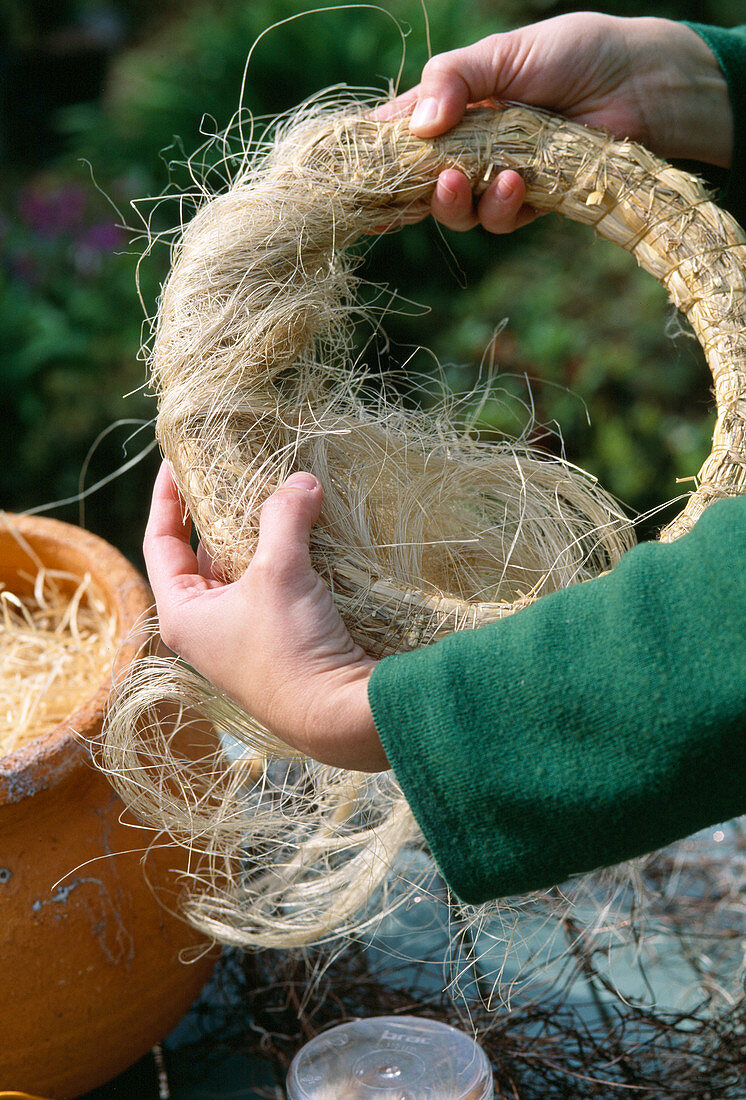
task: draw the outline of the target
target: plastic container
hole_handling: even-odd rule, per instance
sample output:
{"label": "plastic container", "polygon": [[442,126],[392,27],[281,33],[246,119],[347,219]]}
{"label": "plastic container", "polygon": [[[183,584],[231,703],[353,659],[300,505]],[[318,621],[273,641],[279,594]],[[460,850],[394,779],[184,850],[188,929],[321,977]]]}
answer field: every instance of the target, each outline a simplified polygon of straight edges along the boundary
{"label": "plastic container", "polygon": [[343,1024],[315,1037],[300,1050],[291,1064],[286,1084],[288,1100],[408,1100],[493,1100],[492,1069],[482,1049],[466,1033],[442,1023],[418,1017],[382,1016]]}

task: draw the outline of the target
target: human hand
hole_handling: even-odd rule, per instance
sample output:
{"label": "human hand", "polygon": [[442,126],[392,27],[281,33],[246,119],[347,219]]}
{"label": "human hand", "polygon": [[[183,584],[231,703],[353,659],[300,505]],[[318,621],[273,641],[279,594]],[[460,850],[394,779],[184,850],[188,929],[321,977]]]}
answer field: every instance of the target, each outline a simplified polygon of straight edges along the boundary
{"label": "human hand", "polygon": [[[424,139],[443,133],[459,121],[468,105],[491,99],[517,101],[547,108],[587,125],[608,130],[614,137],[636,139],[661,156],[694,159],[728,167],[732,156],[733,122],[727,86],[715,55],[697,33],[681,24],[658,18],[621,18],[589,12],[564,15],[484,39],[473,45],[433,57],[424,68],[420,84],[375,112],[378,119],[396,117],[413,109],[409,128]],[[507,233],[529,222],[537,213],[524,204],[525,186],[519,174],[510,169],[498,174],[475,206],[467,178],[451,168],[440,174],[431,203],[432,216],[452,229],[466,230],[479,223],[492,233]]]}
{"label": "human hand", "polygon": [[245,574],[237,582],[225,583],[202,548],[195,554],[190,544],[190,520],[184,520],[185,507],[167,464],[163,464],[156,481],[144,543],[145,559],[158,610],[161,634],[166,645],[286,743],[321,762],[353,770],[379,771],[389,766],[374,724],[367,696],[367,683],[376,662],[352,641],[321,577],[312,569],[309,551],[309,533],[320,512],[322,489],[316,478],[306,473],[294,473],[263,505],[257,549]]}

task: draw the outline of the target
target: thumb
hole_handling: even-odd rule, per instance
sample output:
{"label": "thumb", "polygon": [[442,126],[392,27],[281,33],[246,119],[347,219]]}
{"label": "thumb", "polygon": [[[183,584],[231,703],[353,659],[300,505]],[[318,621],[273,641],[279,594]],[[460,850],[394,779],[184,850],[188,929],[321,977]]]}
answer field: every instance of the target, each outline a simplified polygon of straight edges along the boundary
{"label": "thumb", "polygon": [[471,46],[436,55],[425,64],[418,90],[417,103],[410,122],[410,129],[421,137],[435,136],[452,127],[462,118],[467,106],[499,94],[503,83],[509,83],[510,77],[501,81],[502,53],[509,54],[508,40],[512,37],[509,33],[492,35]]}
{"label": "thumb", "polygon": [[279,579],[284,575],[297,575],[299,570],[311,569],[309,549],[310,532],[319,515],[322,496],[321,484],[313,474],[300,472],[291,475],[275,493],[267,499],[261,510],[259,536],[252,564],[264,568],[270,568],[273,575]]}

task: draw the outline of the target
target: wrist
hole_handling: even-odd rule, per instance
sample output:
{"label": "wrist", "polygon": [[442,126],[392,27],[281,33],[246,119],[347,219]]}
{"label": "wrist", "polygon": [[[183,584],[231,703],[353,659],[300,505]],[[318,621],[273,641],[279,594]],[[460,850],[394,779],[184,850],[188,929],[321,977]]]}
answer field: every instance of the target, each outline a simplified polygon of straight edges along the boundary
{"label": "wrist", "polygon": [[345,725],[349,731],[348,735],[347,752],[348,761],[343,766],[356,770],[375,772],[389,769],[390,765],[375,725],[368,695],[369,681],[377,662],[372,660],[367,660],[365,665],[349,684],[349,697],[346,703],[345,714]]}
{"label": "wrist", "polygon": [[688,159],[730,168],[733,150],[733,117],[728,86],[719,62],[709,45],[691,28],[683,24],[653,17],[629,20],[632,51],[639,49],[647,53],[647,64],[641,66],[638,93],[647,131],[646,143],[655,152],[669,159]]}
{"label": "wrist", "polygon": [[368,697],[368,684],[376,661],[366,656],[353,664],[315,676],[295,701],[299,704],[304,696],[306,703],[302,732],[294,730],[294,736],[285,738],[279,729],[275,730],[278,735],[312,758],[329,765],[355,771],[375,772],[387,770],[390,766],[376,729]]}

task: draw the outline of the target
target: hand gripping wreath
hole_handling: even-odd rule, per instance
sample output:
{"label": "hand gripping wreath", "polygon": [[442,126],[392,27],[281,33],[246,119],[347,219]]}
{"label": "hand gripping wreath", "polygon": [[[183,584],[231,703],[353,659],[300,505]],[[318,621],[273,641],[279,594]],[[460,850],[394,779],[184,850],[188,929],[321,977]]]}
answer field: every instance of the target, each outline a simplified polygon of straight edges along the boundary
{"label": "hand gripping wreath", "polygon": [[[743,338],[744,237],[732,219],[713,204],[699,181],[664,164],[641,147],[527,107],[472,110],[457,127],[436,141],[413,137],[406,121],[374,122],[361,114],[303,117],[278,136],[276,146],[227,192],[207,205],[187,228],[163,298],[152,371],[160,397],[158,435],[202,534],[230,576],[240,574],[251,557],[260,503],[292,469],[311,467],[324,483],[325,503],[314,546],[317,565],[327,574],[351,629],[367,650],[377,654],[428,641],[441,633],[499,618],[546,589],[546,564],[530,561],[517,564],[523,577],[506,577],[505,526],[513,537],[518,517],[488,516],[489,485],[475,497],[456,475],[460,457],[441,438],[405,439],[400,420],[371,413],[355,395],[355,366],[344,359],[351,300],[350,260],[343,254],[362,235],[428,201],[439,170],[460,167],[478,192],[500,168],[518,169],[527,183],[527,202],[594,226],[600,235],[621,245],[666,286],[673,301],[686,315],[704,348],[713,375],[719,416],[711,455],[699,475],[699,487],[662,538],[671,539],[687,530],[713,498],[743,491]],[[493,550],[493,568],[469,560],[475,521],[480,532],[503,521],[502,548]],[[432,517],[438,496],[445,515],[440,533],[413,519],[416,503]],[[419,555],[420,576],[398,547],[414,541],[439,547]],[[589,505],[564,498],[560,487],[558,512],[568,515]],[[532,476],[552,495],[551,466]],[[449,464],[452,491],[444,502],[440,474]],[[476,557],[488,557],[483,535]],[[590,507],[593,529],[601,519]],[[529,523],[528,538],[541,539]]]}
{"label": "hand gripping wreath", "polygon": [[[312,555],[356,641],[376,657],[421,645],[444,634],[504,617],[546,592],[598,574],[614,564],[629,544],[626,522],[592,481],[561,461],[537,457],[518,445],[486,445],[455,429],[445,414],[408,412],[397,403],[362,393],[364,372],[352,352],[356,254],[349,249],[364,235],[427,204],[440,170],[457,166],[480,192],[503,167],[519,170],[527,184],[527,203],[585,223],[634,254],[639,264],[661,281],[693,327],[712,371],[718,414],[712,450],[682,513],[660,536],[668,541],[686,532],[712,500],[743,492],[745,402],[743,305],[746,238],[732,218],[714,205],[701,183],[634,144],[524,106],[472,109],[456,128],[434,141],[413,137],[406,119],[376,122],[359,107],[325,111],[316,103],[276,128],[226,192],[205,203],[183,233],[162,298],[152,356],[152,379],[159,397],[158,436],[201,536],[229,579],[242,574],[254,552],[260,505],[292,470],[311,469],[324,485],[324,507],[312,538]],[[192,920],[225,941],[275,946],[306,943],[360,927],[398,847],[418,833],[393,777],[360,778],[299,759],[193,674],[155,657],[141,664],[115,698],[105,746],[105,765],[127,801],[144,817],[202,853],[189,906]],[[230,757],[217,764],[175,756],[169,731],[158,733],[157,692],[260,752],[249,785]]]}

